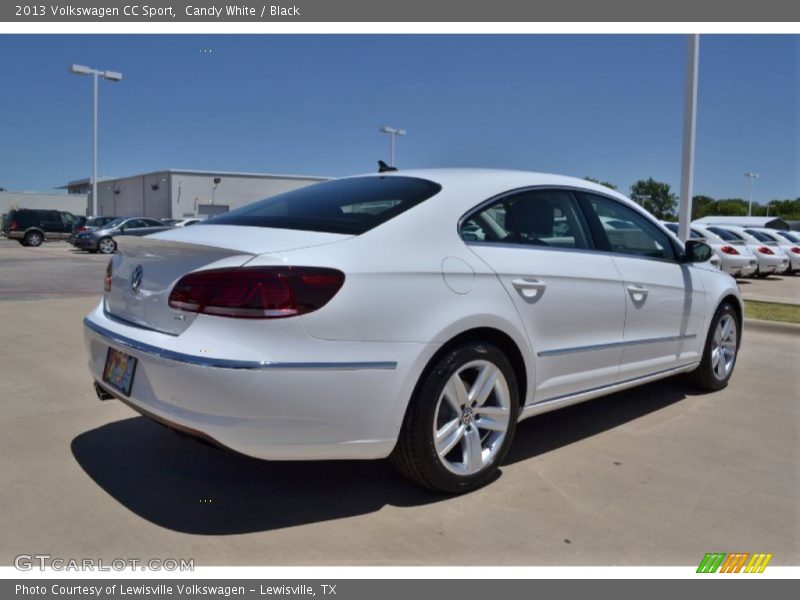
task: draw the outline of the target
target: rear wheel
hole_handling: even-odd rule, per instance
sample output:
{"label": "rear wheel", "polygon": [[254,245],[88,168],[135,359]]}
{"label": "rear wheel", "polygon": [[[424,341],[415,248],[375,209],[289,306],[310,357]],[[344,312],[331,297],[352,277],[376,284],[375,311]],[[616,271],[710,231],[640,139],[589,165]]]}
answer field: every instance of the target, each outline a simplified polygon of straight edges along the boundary
{"label": "rear wheel", "polygon": [[733,371],[738,353],[739,343],[739,324],[736,312],[730,303],[725,302],[717,309],[711,324],[704,349],[703,357],[697,369],[689,374],[691,382],[696,386],[705,390],[719,390],[726,387]]}
{"label": "rear wheel", "polygon": [[106,254],[110,254],[116,252],[116,244],[112,238],[108,237],[103,237],[98,242],[98,249],[100,253]]}
{"label": "rear wheel", "polygon": [[26,234],[24,240],[26,246],[37,247],[43,243],[44,239],[43,235],[37,231],[31,231]]}
{"label": "rear wheel", "polygon": [[434,490],[449,493],[468,492],[490,482],[511,445],[516,426],[519,403],[519,394],[514,370],[505,355],[496,347],[486,343],[470,342],[455,348],[445,354],[424,377],[411,401],[397,444],[391,459],[400,472],[417,483]]}

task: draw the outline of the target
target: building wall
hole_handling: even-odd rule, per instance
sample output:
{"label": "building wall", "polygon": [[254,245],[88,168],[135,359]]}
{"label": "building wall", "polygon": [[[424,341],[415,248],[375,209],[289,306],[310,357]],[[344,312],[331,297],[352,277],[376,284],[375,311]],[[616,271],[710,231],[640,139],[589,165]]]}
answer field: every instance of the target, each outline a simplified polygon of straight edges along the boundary
{"label": "building wall", "polygon": [[98,214],[105,216],[148,216],[158,218],[170,217],[168,174],[164,172],[148,175],[98,182]]}
{"label": "building wall", "polygon": [[[171,172],[172,203],[172,216],[178,218],[219,212],[219,206],[226,206],[231,210],[261,199],[319,182],[323,178],[290,178],[277,176],[271,177],[205,173],[199,174],[191,173]],[[216,176],[220,177],[220,183],[215,186],[213,181]],[[218,208],[213,209],[202,206],[212,204]]]}
{"label": "building wall", "polygon": [[57,194],[26,192],[0,192],[0,214],[6,214],[13,208],[54,209],[69,212],[77,216],[85,215],[87,206],[87,194]]}

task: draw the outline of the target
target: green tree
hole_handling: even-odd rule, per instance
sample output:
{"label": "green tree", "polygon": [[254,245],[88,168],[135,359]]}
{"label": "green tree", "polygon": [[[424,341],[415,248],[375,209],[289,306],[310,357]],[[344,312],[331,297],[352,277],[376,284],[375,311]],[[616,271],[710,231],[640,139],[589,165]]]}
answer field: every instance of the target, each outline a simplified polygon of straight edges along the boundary
{"label": "green tree", "polygon": [[612,183],[604,181],[601,181],[595,178],[586,175],[583,179],[601,185],[613,190],[617,190],[618,186]]}
{"label": "green tree", "polygon": [[714,212],[715,208],[716,200],[710,196],[700,195],[695,195],[692,200],[692,220],[715,214]]}
{"label": "green tree", "polygon": [[673,220],[676,218],[675,211],[677,204],[677,198],[675,194],[671,192],[670,184],[656,181],[651,177],[646,180],[640,180],[632,184],[630,197],[657,218],[663,220]]}

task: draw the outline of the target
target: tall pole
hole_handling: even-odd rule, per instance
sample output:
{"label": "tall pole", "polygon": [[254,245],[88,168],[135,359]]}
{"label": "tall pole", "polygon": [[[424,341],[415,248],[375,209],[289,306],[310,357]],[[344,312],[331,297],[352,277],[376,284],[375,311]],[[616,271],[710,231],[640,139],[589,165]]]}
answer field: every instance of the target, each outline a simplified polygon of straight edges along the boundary
{"label": "tall pole", "polygon": [[93,102],[92,151],[92,183],[91,187],[92,199],[92,215],[98,216],[97,183],[98,125],[98,86],[99,72],[94,70],[93,77]]}
{"label": "tall pole", "polygon": [[392,132],[390,136],[390,165],[394,167],[395,165],[395,137],[396,133]]}
{"label": "tall pole", "polygon": [[752,207],[754,192],[754,180],[760,176],[756,173],[752,172],[748,172],[744,175],[749,178],[749,189],[750,187],[748,210],[748,216],[752,216]]}
{"label": "tall pole", "polygon": [[699,34],[689,34],[687,38],[687,54],[685,83],[683,138],[681,174],[681,190],[679,208],[679,238],[685,242],[689,237],[692,209],[693,176],[696,130],[697,89],[698,77],[699,47]]}
{"label": "tall pole", "polygon": [[396,136],[401,135],[406,135],[406,130],[400,128],[396,128],[387,126],[383,126],[379,128],[380,132],[386,133],[390,135],[390,166],[395,167],[396,165],[396,155],[395,150]]}

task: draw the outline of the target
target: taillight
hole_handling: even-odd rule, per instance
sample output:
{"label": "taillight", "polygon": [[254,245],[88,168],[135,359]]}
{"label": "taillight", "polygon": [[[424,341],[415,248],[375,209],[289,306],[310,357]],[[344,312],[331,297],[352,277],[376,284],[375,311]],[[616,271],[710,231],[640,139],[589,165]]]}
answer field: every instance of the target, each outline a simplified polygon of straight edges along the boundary
{"label": "taillight", "polygon": [[800,247],[794,246],[791,247],[791,252],[796,254],[800,254]]}
{"label": "taillight", "polygon": [[77,227],[77,231],[80,232],[84,231],[88,228],[84,225]]}
{"label": "taillight", "polygon": [[104,290],[106,293],[111,291],[112,281],[113,259],[109,261],[107,266],[105,275],[104,280]]}
{"label": "taillight", "polygon": [[309,313],[320,308],[330,301],[343,285],[345,274],[335,269],[308,267],[243,267],[243,268],[207,270],[186,275],[177,282],[169,296],[169,305],[173,308],[185,311],[220,316],[239,318],[282,318]]}
{"label": "taillight", "polygon": [[18,229],[18,225],[15,220],[14,222],[13,219],[9,224],[9,230],[16,230]]}
{"label": "taillight", "polygon": [[723,246],[719,249],[724,253],[730,255],[737,255],[739,254],[736,249],[731,246]]}
{"label": "taillight", "polygon": [[772,250],[765,246],[763,246],[758,248],[758,251],[763,254],[768,255],[772,255],[774,254]]}

